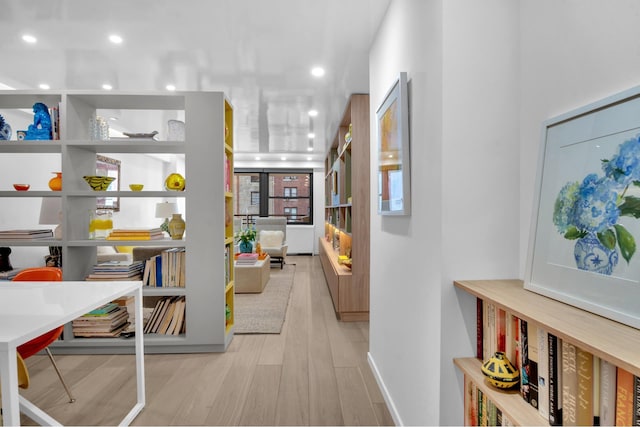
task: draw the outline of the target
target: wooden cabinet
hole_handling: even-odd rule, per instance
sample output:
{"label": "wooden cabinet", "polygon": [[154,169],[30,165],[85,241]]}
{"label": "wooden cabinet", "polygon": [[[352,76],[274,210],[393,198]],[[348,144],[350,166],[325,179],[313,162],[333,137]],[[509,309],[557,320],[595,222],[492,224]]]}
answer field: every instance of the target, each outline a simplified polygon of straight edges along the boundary
{"label": "wooden cabinet", "polygon": [[[163,296],[184,295],[186,302],[186,332],[176,336],[146,334],[145,339],[145,352],[185,352],[224,351],[233,338],[233,260],[224,253],[233,254],[233,224],[228,212],[232,212],[233,196],[231,176],[233,165],[233,108],[222,92],[182,92],[154,94],[103,92],[95,93],[73,91],[43,93],[20,91],[0,91],[0,111],[30,109],[35,102],[43,102],[50,107],[60,105],[60,141],[1,141],[0,154],[17,153],[26,157],[38,153],[59,154],[63,180],[62,191],[43,190],[20,192],[0,190],[0,197],[8,199],[57,197],[62,200],[62,240],[30,241],[0,241],[0,246],[58,246],[62,248],[64,280],[83,280],[96,262],[97,247],[114,245],[113,241],[88,239],[88,212],[95,209],[97,198],[110,196],[153,204],[166,198],[179,199],[184,205],[186,232],[183,240],[118,241],[124,246],[182,247],[186,249],[186,286],[182,288],[143,288],[145,300]],[[96,173],[96,156],[101,153],[116,158],[121,153],[140,155],[180,156],[184,159],[186,191],[167,191],[160,186],[135,192],[124,188],[118,191],[96,192],[89,188],[82,177]],[[90,140],[89,121],[98,111],[118,110],[124,118],[141,118],[136,129],[162,129],[179,113],[185,120],[185,141],[130,139]],[[63,340],[54,344],[58,352],[133,352],[133,340],[117,338],[111,339],[74,338],[70,324],[66,326]],[[126,228],[128,224],[119,224],[117,228]],[[12,224],[3,224],[3,228],[10,228]]]}
{"label": "wooden cabinet", "polygon": [[[355,94],[350,97],[338,129],[325,161],[325,237],[321,240],[320,251],[324,273],[330,288],[335,310],[340,320],[368,320],[369,304],[369,237],[370,207],[369,100],[369,96],[365,94]],[[342,265],[338,265],[338,259],[341,255],[351,259],[351,271]]]}
{"label": "wooden cabinet", "polygon": [[[477,281],[455,281],[455,286],[485,301],[492,302],[495,306],[511,313],[521,319],[525,320],[594,355],[636,375],[640,375],[640,330],[610,320],[524,289],[522,280],[479,280]],[[548,421],[539,415],[537,410],[523,400],[518,392],[498,390],[486,384],[480,370],[481,360],[474,358],[461,358],[453,360],[457,367],[488,396],[515,425],[548,425]]]}

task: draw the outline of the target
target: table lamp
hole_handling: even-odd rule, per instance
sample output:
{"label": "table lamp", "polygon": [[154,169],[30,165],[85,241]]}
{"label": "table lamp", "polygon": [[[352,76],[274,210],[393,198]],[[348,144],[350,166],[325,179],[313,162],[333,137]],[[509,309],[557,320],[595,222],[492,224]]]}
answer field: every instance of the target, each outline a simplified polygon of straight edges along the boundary
{"label": "table lamp", "polygon": [[177,203],[171,202],[162,202],[156,204],[156,208],[155,215],[156,218],[164,218],[164,222],[160,226],[161,230],[170,234],[168,225],[169,219],[173,214],[178,213]]}
{"label": "table lamp", "polygon": [[62,229],[61,222],[62,218],[61,197],[44,197],[42,200],[39,220],[39,224],[54,225],[55,223],[54,235],[55,239],[62,239]]}

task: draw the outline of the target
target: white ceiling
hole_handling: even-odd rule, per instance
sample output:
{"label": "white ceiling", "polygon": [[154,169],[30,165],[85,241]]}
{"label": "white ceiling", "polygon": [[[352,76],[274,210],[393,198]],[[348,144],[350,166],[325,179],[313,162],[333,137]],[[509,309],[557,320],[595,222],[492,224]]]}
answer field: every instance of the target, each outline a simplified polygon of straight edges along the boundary
{"label": "white ceiling", "polygon": [[[368,58],[369,48],[390,0],[105,0],[101,2],[86,0],[0,0],[0,82],[17,89],[35,89],[45,81],[53,89],[101,90],[102,84],[108,82],[114,90],[135,91],[164,91],[167,84],[174,84],[178,90],[224,90],[234,105],[236,160],[251,160],[259,152],[263,161],[287,156],[289,161],[304,160],[311,154],[314,161],[322,161],[350,93],[368,93]],[[312,77],[309,70],[319,64],[327,70],[323,78]],[[125,39],[121,45],[110,44],[108,36],[115,33]],[[26,33],[34,35],[39,41],[29,46],[21,38]],[[314,133],[313,151],[308,152],[310,131]],[[319,115],[313,119],[307,114],[310,109],[318,109]]]}

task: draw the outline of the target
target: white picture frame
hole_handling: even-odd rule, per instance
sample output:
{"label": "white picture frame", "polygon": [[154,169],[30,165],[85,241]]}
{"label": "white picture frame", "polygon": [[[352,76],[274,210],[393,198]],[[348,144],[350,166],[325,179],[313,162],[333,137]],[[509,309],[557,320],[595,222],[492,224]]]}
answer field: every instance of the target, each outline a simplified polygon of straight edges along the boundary
{"label": "white picture frame", "polygon": [[407,73],[402,71],[385,96],[383,101],[376,112],[377,119],[378,151],[378,195],[377,199],[378,215],[411,215],[411,192],[410,173],[411,167],[409,131],[409,107]]}
{"label": "white picture frame", "polygon": [[530,235],[524,288],[636,328],[640,328],[640,254],[636,249],[636,242],[640,242],[640,87],[635,87],[543,122]]}

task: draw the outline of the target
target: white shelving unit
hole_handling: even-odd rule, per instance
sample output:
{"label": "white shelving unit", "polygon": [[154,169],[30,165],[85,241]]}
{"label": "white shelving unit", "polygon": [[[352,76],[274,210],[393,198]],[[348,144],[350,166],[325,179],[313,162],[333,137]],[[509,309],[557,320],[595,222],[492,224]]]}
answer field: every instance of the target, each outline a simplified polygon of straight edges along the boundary
{"label": "white shelving unit", "polygon": [[[144,351],[154,353],[224,351],[233,338],[233,261],[229,262],[231,273],[225,274],[225,246],[233,248],[233,228],[225,223],[225,209],[232,206],[232,192],[225,191],[225,153],[232,163],[233,151],[233,108],[222,92],[177,92],[169,94],[120,93],[95,93],[72,91],[56,92],[0,91],[0,114],[9,110],[30,109],[35,102],[42,102],[51,107],[59,104],[61,140],[57,141],[0,141],[0,155],[8,153],[49,153],[60,154],[63,180],[62,191],[0,191],[0,198],[29,198],[60,197],[63,211],[61,240],[20,241],[0,240],[0,246],[62,246],[64,280],[83,280],[95,263],[98,245],[114,245],[114,241],[88,240],[88,211],[96,208],[96,198],[105,196],[148,200],[150,204],[158,198],[185,198],[186,231],[184,240],[117,241],[120,246],[186,247],[186,288],[144,288],[144,296],[184,295],[186,300],[186,333],[176,336],[146,334]],[[187,191],[123,191],[95,192],[89,189],[82,177],[95,174],[97,153],[104,154],[115,153],[184,155],[187,184]],[[89,139],[89,120],[97,111],[110,109],[137,114],[142,110],[157,118],[156,126],[166,126],[166,118],[177,110],[185,113],[185,141],[121,140],[93,141]],[[132,339],[74,338],[70,324],[66,326],[63,340],[55,343],[57,353],[131,353],[135,347]],[[232,315],[225,314],[227,305]],[[4,228],[10,228],[11,224],[3,224]]]}

